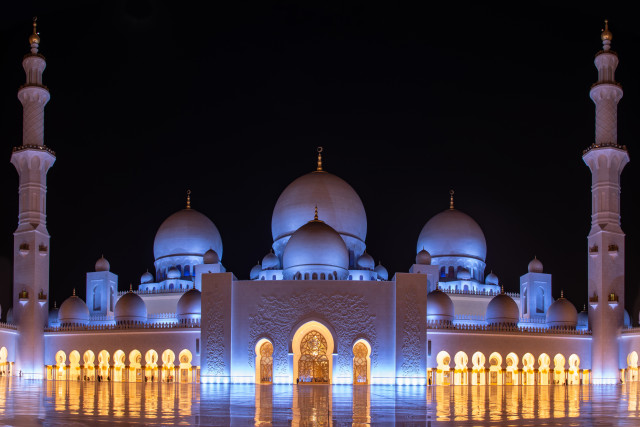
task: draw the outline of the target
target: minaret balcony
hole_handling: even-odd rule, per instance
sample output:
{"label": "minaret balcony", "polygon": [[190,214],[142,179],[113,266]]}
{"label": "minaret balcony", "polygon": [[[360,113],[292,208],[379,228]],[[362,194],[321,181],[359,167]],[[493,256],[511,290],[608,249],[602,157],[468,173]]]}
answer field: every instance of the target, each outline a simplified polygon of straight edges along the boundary
{"label": "minaret balcony", "polygon": [[42,306],[47,303],[47,293],[46,295],[43,291],[40,291],[39,295],[38,293],[38,301],[40,305],[41,306]]}
{"label": "minaret balcony", "polygon": [[593,258],[597,257],[599,249],[597,245],[593,245],[595,246],[589,247],[589,256]]}
{"label": "minaret balcony", "polygon": [[25,290],[24,290],[19,293],[19,299],[18,297],[19,302],[21,305],[25,305],[28,302],[29,298],[29,293]]}
{"label": "minaret balcony", "polygon": [[21,256],[25,256],[29,254],[29,248],[30,250],[29,244],[25,243],[24,243],[19,246],[19,253]]}
{"label": "minaret balcony", "polygon": [[611,257],[617,257],[619,249],[617,245],[613,244],[612,244],[608,246],[608,252]]}
{"label": "minaret balcony", "polygon": [[589,298],[589,303],[590,307],[594,309],[597,307],[598,303],[598,297],[597,295],[593,295],[595,296]]}
{"label": "minaret balcony", "polygon": [[618,297],[615,293],[611,293],[608,297],[608,303],[611,308],[616,308],[618,305]]}
{"label": "minaret balcony", "polygon": [[48,251],[48,247],[46,245],[42,244],[40,245],[39,246],[39,255],[44,257],[45,256],[46,256]]}

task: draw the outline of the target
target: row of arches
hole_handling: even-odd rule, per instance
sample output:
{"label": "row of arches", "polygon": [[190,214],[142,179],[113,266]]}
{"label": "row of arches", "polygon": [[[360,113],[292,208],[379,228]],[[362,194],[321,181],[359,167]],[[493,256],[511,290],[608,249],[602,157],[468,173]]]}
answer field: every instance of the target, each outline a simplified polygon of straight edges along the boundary
{"label": "row of arches", "polygon": [[[332,384],[333,355],[335,347],[332,335],[326,327],[319,322],[313,321],[301,326],[293,337],[292,346],[294,355],[293,360],[293,382],[300,384],[310,383],[319,384]],[[267,338],[260,338],[255,345],[255,382],[261,384],[270,384],[274,382],[273,372],[274,350],[273,342]],[[353,384],[369,384],[371,376],[371,345],[364,339],[358,339],[352,347]]]}
{"label": "row of arches", "polygon": [[69,353],[68,362],[66,353],[62,350],[58,351],[55,356],[55,365],[47,365],[47,379],[63,381],[105,381],[128,382],[180,382],[184,383],[199,382],[199,367],[192,365],[192,354],[187,348],[179,352],[177,360],[173,350],[167,349],[163,351],[160,358],[158,352],[151,348],[144,355],[138,350],[132,350],[128,355],[122,350],[117,350],[112,357],[106,349],[98,352],[97,358],[92,350],[85,351],[81,358],[80,351],[74,350]]}
{"label": "row of arches", "polygon": [[[540,354],[537,359],[538,366],[535,367],[536,358],[530,353],[524,354],[521,360],[516,353],[511,352],[504,359],[500,353],[496,352],[489,354],[488,365],[484,353],[478,351],[472,355],[470,368],[468,355],[463,351],[455,353],[453,371],[451,365],[451,358],[448,352],[442,351],[436,355],[437,368],[429,373],[429,384],[444,385],[512,385],[589,384],[589,370],[580,370],[580,357],[576,354],[571,354],[567,360],[563,354],[559,353],[553,357],[553,368],[552,360],[548,354],[544,353]],[[522,362],[522,368],[518,366]]]}

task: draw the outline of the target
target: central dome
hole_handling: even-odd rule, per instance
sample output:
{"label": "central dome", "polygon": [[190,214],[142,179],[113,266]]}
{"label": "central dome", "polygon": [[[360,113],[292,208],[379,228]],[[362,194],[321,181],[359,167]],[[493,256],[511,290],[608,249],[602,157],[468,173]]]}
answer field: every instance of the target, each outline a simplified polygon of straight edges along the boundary
{"label": "central dome", "polygon": [[203,256],[208,250],[213,249],[218,255],[221,260],[222,256],[222,243],[220,233],[214,224],[208,217],[193,209],[187,208],[179,211],[168,217],[161,225],[156,234],[154,242],[154,255],[156,261],[164,257],[190,255],[197,256]]}
{"label": "central dome", "polygon": [[309,219],[309,213],[314,211],[314,207],[317,207],[323,221],[340,234],[347,246],[357,257],[364,252],[367,227],[367,220],[365,210],[361,200],[356,192],[350,185],[340,178],[324,171],[315,171],[300,177],[287,186],[280,196],[275,206],[272,218],[272,234],[274,241],[273,248],[277,254],[282,254],[287,242],[294,232],[306,224]]}
{"label": "central dome", "polygon": [[486,241],[483,233],[480,227],[476,221],[468,215],[456,209],[448,209],[432,217],[424,226],[419,236],[417,246],[417,253],[423,249],[427,250],[431,255],[431,257],[454,256],[475,258],[484,262],[486,257]]}

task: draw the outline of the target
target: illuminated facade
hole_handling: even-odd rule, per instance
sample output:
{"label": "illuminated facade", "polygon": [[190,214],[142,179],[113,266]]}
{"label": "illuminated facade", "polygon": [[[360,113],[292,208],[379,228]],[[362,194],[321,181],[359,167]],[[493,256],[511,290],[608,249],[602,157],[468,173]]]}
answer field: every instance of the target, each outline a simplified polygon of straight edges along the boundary
{"label": "illuminated facade", "polygon": [[46,59],[38,53],[39,41],[34,25],[30,53],[22,60],[28,81],[18,92],[24,111],[24,144],[15,148],[11,160],[20,174],[18,227],[14,235],[14,303],[5,324],[0,325],[0,373],[61,381],[269,383],[522,385],[612,383],[638,380],[639,331],[633,329],[624,307],[624,235],[620,227],[620,172],[629,159],[626,148],[617,144],[616,106],[623,92],[613,78],[618,56],[610,50],[611,33],[603,31],[603,49],[595,58],[600,77],[590,92],[596,106],[596,140],[583,156],[593,175],[592,229],[589,235],[589,311],[580,313],[564,296],[552,298],[552,275],[544,272],[542,262],[534,257],[519,282],[519,293],[504,293],[496,273],[486,274],[486,241],[479,223],[455,208],[452,191],[448,208],[428,221],[418,237],[415,263],[406,271],[392,276],[366,252],[367,217],[362,201],[350,184],[323,169],[322,150],[318,150],[317,169],[293,181],[277,199],[272,218],[273,245],[260,263],[251,269],[248,280],[239,280],[222,266],[223,247],[220,232],[208,217],[192,208],[189,194],[185,208],[165,219],[154,240],[155,272],[143,272],[136,290],[118,291],[118,277],[103,256],[86,278],[86,301],[75,295],[48,311],[49,236],[46,229],[46,174],[56,157],[44,144],[43,113],[50,94],[41,81]]}

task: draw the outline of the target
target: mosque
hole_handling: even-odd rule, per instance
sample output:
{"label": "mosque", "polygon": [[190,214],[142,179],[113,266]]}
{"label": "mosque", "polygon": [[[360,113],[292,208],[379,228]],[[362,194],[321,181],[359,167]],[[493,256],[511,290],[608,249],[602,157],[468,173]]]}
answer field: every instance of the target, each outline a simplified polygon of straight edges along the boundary
{"label": "mosque", "polygon": [[86,277],[86,302],[73,293],[58,308],[49,301],[49,236],[46,226],[46,175],[57,156],[44,143],[44,107],[51,96],[41,77],[46,65],[35,23],[29,51],[22,61],[27,81],[17,92],[23,107],[23,144],[14,148],[10,160],[19,173],[19,220],[14,236],[13,307],[6,312],[6,323],[0,324],[0,374],[56,381],[144,381],[223,383],[287,383],[462,385],[600,384],[638,381],[639,329],[633,327],[624,307],[624,234],[620,225],[620,175],[629,158],[627,148],[617,143],[617,104],[624,93],[614,77],[619,58],[611,48],[612,35],[607,26],[601,35],[603,49],[594,56],[599,78],[589,91],[596,108],[595,142],[584,151],[583,160],[592,172],[592,220],[585,255],[588,260],[588,307],[580,312],[563,296],[553,299],[552,276],[535,257],[521,277],[519,293],[505,293],[496,274],[486,274],[486,240],[479,223],[455,208],[453,191],[446,209],[427,221],[417,239],[415,264],[393,276],[366,251],[367,217],[362,200],[347,182],[323,169],[321,148],[318,152],[316,169],[292,181],[278,197],[272,216],[273,247],[249,273],[249,280],[240,280],[224,268],[222,237],[211,219],[193,208],[188,194],[185,208],[168,217],[158,229],[153,244],[155,271],[142,273],[139,285],[122,290],[106,258],[100,258]]}

